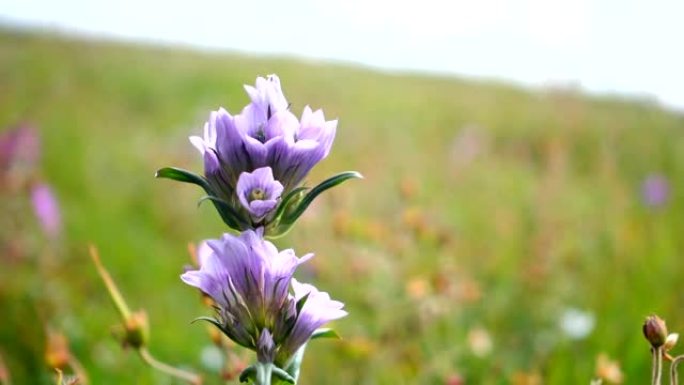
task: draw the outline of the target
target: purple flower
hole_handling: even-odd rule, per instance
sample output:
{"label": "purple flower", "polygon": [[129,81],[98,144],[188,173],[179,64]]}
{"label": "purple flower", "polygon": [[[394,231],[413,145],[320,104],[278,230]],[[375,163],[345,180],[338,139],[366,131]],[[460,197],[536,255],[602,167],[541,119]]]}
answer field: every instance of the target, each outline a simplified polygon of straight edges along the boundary
{"label": "purple flower", "polygon": [[296,322],[289,336],[283,343],[278,352],[278,361],[285,361],[290,357],[303,345],[307,342],[316,329],[329,322],[346,316],[348,313],[343,310],[344,304],[338,301],[332,300],[328,293],[319,291],[312,285],[304,283],[299,283],[294,277],[291,282],[294,293],[294,300],[298,301],[308,295],[305,303],[300,312],[298,313]]}
{"label": "purple flower", "polygon": [[651,174],[642,182],[642,197],[644,204],[650,207],[659,207],[664,205],[669,199],[670,188],[668,180],[663,175],[655,174]]}
{"label": "purple flower", "polygon": [[59,235],[61,224],[61,219],[59,205],[55,196],[50,187],[44,183],[40,183],[33,186],[31,193],[31,198],[34,211],[45,234],[51,238],[55,238]]}
{"label": "purple flower", "polygon": [[243,172],[240,176],[237,183],[236,190],[239,200],[242,205],[250,214],[255,222],[259,222],[276,207],[283,190],[282,184],[273,179],[273,175],[270,167],[264,167],[255,170],[251,173]]}
{"label": "purple flower", "polygon": [[19,126],[19,127],[0,133],[0,183],[3,183],[2,178],[9,175],[13,171],[22,176],[29,174],[33,171],[40,157],[40,138],[37,132],[31,126]]}
{"label": "purple flower", "polygon": [[249,172],[262,167],[271,167],[275,179],[283,183],[285,191],[289,191],[301,183],[313,166],[328,155],[336,132],[337,120],[326,121],[322,111],[313,112],[307,105],[300,120],[288,110],[288,103],[282,92],[279,79],[276,75],[269,75],[266,79],[259,77],[256,82],[256,87],[244,86],[252,102],[237,115],[233,116],[223,108],[213,111],[205,125],[203,137],[196,136],[190,137],[190,141],[204,155],[205,175],[222,200],[232,202],[237,181],[241,173]]}
{"label": "purple flower", "polygon": [[[198,248],[200,269],[186,272],[180,277],[184,282],[199,289],[211,297],[216,302],[218,314],[217,324],[226,335],[237,343],[260,353],[261,357],[275,357],[276,363],[283,366],[297,349],[309,339],[316,328],[328,321],[346,315],[340,302],[330,300],[329,295],[317,291],[313,286],[300,284],[292,278],[297,267],[311,257],[312,253],[298,259],[290,248],[279,252],[273,244],[263,239],[263,229],[248,230],[237,236],[226,234],[220,239],[206,241],[206,245]],[[297,302],[310,293],[301,309],[297,310]],[[291,284],[295,295],[288,292]],[[264,329],[268,332],[269,336],[264,336]],[[271,339],[275,347],[270,346]]]}
{"label": "purple flower", "polygon": [[337,120],[326,121],[322,110],[312,111],[309,106],[305,106],[300,122],[294,123],[294,116],[282,118],[286,121],[281,125],[289,127],[282,132],[294,131],[294,136],[284,135],[283,140],[274,142],[272,150],[269,154],[269,163],[274,170],[275,178],[286,184],[286,190],[297,186],[306,176],[312,168],[329,154],[336,132]]}

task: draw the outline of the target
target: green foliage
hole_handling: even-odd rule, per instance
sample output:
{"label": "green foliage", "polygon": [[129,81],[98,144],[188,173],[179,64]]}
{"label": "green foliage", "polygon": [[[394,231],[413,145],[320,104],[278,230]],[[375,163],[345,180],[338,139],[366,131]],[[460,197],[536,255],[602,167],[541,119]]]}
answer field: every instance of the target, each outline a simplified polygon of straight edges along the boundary
{"label": "green foliage", "polygon": [[[386,384],[443,383],[449,376],[460,375],[470,384],[500,384],[541,376],[547,384],[588,383],[595,371],[596,357],[603,352],[620,363],[629,384],[648,381],[650,356],[640,330],[644,317],[653,312],[666,318],[671,332],[684,331],[684,309],[680,278],[684,241],[684,117],[645,101],[585,96],[572,89],[546,89],[533,92],[498,83],[405,74],[385,74],[357,68],[165,48],[70,40],[47,36],[1,32],[0,45],[0,128],[25,121],[36,125],[43,137],[43,177],[54,185],[64,212],[65,233],[58,245],[49,245],[51,261],[47,269],[30,259],[18,267],[0,269],[0,300],[3,304],[0,349],[16,383],[50,383],[50,369],[43,369],[41,322],[48,322],[68,335],[72,353],[81,361],[95,384],[155,384],[168,382],[114,343],[108,329],[119,320],[87,255],[86,244],[94,243],[131,307],[147,309],[151,332],[150,349],[163,361],[203,370],[200,352],[211,343],[204,326],[191,320],[212,313],[178,277],[188,262],[186,243],[219,236],[226,227],[208,205],[195,205],[202,192],[193,186],[154,180],[154,170],[172,164],[201,174],[202,159],[186,138],[199,132],[210,110],[223,106],[234,113],[248,101],[241,84],[252,84],[257,75],[278,73],[295,114],[307,103],[340,120],[333,151],[308,177],[310,185],[342,169],[360,170],[365,182],[333,189],[318,197],[279,245],[294,248],[299,256],[314,250],[318,255],[299,270],[297,279],[314,284],[346,303],[350,316],[332,325],[343,339],[310,342],[302,366],[300,384]],[[672,195],[666,206],[654,210],[641,205],[639,183],[651,172],[664,173],[671,183]],[[595,315],[595,329],[586,339],[574,340],[560,332],[559,321],[566,308],[580,308]],[[491,352],[482,342],[490,336]],[[206,383],[220,383],[211,374]],[[39,234],[28,234],[42,245]]]}

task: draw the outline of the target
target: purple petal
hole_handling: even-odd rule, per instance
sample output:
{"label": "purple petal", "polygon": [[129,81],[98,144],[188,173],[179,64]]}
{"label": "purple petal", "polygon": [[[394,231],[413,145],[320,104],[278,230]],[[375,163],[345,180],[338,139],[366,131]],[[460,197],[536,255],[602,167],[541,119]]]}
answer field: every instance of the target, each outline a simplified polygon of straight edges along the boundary
{"label": "purple petal", "polygon": [[253,217],[257,218],[262,218],[270,212],[274,210],[278,202],[275,200],[254,200],[248,204],[248,210]]}
{"label": "purple petal", "polygon": [[[243,172],[239,177],[236,188],[236,192],[241,205],[251,214],[255,221],[259,221],[277,206],[277,202],[284,189],[280,182],[274,180],[272,171],[270,167],[264,167],[255,170],[251,173]],[[262,195],[262,199],[253,199],[252,194],[257,189],[261,191]]]}
{"label": "purple petal", "polygon": [[38,219],[43,230],[46,235],[52,238],[58,237],[61,226],[61,217],[58,203],[51,189],[47,184],[39,183],[32,188],[31,194],[32,202],[35,214]]}
{"label": "purple petal", "polygon": [[349,313],[343,310],[344,304],[338,301],[332,300],[328,294],[317,290],[313,285],[299,283],[294,277],[291,282],[294,293],[295,300],[299,300],[308,294],[308,297],[303,307],[298,315],[295,325],[291,333],[281,347],[279,354],[281,357],[288,357],[295,353],[300,347],[310,339],[314,331],[326,323],[345,316]]}
{"label": "purple petal", "polygon": [[642,197],[644,204],[650,207],[659,207],[665,204],[669,198],[670,188],[669,182],[665,176],[658,174],[652,174],[645,179],[642,185]]}

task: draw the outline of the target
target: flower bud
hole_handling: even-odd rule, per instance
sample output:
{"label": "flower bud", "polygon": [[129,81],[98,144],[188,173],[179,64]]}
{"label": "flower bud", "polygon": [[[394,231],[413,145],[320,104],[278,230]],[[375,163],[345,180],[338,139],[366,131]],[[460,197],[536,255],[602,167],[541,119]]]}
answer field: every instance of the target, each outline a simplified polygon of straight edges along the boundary
{"label": "flower bud", "polygon": [[48,329],[47,336],[47,343],[45,353],[45,359],[48,367],[61,369],[68,366],[71,354],[68,345],[68,340],[63,334]]}
{"label": "flower bud", "polygon": [[124,346],[130,346],[136,349],[138,349],[146,345],[149,338],[149,327],[146,313],[143,310],[132,313],[125,321],[125,334],[123,342]]}
{"label": "flower bud", "polygon": [[276,347],[271,334],[265,327],[262,331],[257,344],[257,354],[258,362],[263,363],[273,363],[275,359]]}
{"label": "flower bud", "polygon": [[665,322],[657,316],[653,315],[648,317],[647,317],[645,322],[643,326],[643,332],[645,337],[650,343],[653,348],[658,348],[664,345],[667,340],[668,336],[667,328]]}

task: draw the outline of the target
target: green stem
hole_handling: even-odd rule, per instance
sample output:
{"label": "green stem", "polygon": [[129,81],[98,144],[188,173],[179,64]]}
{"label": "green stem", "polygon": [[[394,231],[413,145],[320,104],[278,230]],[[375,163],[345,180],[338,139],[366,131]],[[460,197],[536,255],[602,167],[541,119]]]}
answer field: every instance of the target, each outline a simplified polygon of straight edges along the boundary
{"label": "green stem", "polygon": [[272,369],[273,365],[269,363],[263,364],[258,362],[256,366],[257,371],[256,372],[255,385],[271,385]]}
{"label": "green stem", "polygon": [[656,348],[651,348],[653,356],[652,378],[651,385],[661,385],[662,371],[662,347]]}
{"label": "green stem", "polygon": [[683,360],[684,360],[684,355],[679,355],[673,359],[670,368],[670,385],[678,385],[678,376],[677,367],[679,363]]}
{"label": "green stem", "polygon": [[176,368],[158,360],[154,358],[146,348],[142,347],[138,351],[138,352],[145,363],[146,363],[151,367],[172,376],[183,380],[189,383],[194,385],[198,385],[202,384],[202,380],[200,376],[194,373],[189,372],[181,369]]}
{"label": "green stem", "polygon": [[115,306],[119,312],[124,322],[131,317],[131,312],[126,303],[122,295],[118,289],[114,281],[109,273],[103,265],[99,256],[99,253],[94,245],[89,245],[89,252],[98,272],[106,287]]}

